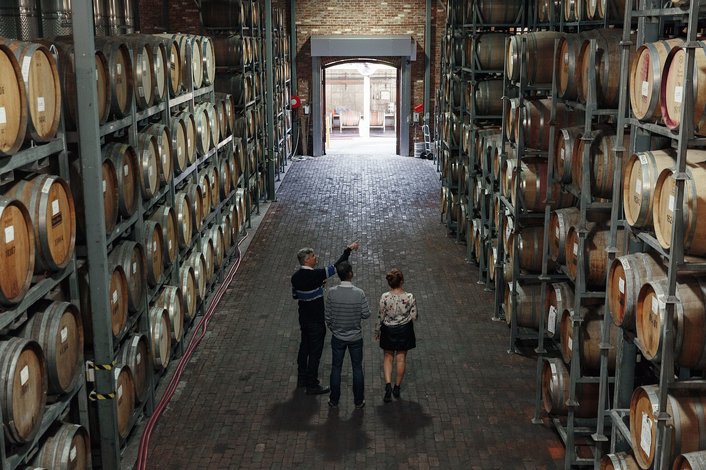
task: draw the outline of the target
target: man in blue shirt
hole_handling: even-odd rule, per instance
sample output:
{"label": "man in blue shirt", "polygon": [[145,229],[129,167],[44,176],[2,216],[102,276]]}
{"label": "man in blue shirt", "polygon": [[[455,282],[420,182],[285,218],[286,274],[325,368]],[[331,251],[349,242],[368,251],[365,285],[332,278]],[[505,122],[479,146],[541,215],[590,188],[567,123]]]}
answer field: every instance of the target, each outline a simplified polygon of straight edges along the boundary
{"label": "man in blue shirt", "polygon": [[306,394],[323,394],[329,392],[329,388],[321,386],[318,377],[318,369],[323,348],[326,331],[324,320],[324,285],[327,279],[336,272],[335,266],[343,261],[347,261],[351,252],[359,248],[358,242],[353,242],[346,248],[341,256],[335,263],[324,268],[315,268],[318,262],[318,256],[312,248],[303,248],[296,254],[301,267],[291,277],[293,298],[298,300],[299,321],[301,333],[301,338],[297,361],[298,365],[298,387],[306,387]]}

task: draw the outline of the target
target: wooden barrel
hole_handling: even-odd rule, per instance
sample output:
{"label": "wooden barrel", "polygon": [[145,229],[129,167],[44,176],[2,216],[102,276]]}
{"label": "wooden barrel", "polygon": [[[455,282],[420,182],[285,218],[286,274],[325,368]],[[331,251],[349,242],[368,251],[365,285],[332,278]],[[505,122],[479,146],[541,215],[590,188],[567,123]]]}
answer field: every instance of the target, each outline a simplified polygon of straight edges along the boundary
{"label": "wooden barrel", "polygon": [[643,120],[650,120],[661,116],[660,90],[661,86],[663,69],[667,56],[672,49],[684,43],[682,39],[669,39],[641,45],[637,50],[635,57],[631,65],[629,77],[630,90],[629,95],[631,108],[636,118]]}
{"label": "wooden barrel", "polygon": [[[670,392],[667,396],[666,411],[670,416],[665,425],[672,428],[671,437],[671,442],[664,442],[664,448],[668,453],[667,462],[673,462],[679,454],[700,450],[703,438],[701,430],[706,429],[706,390],[702,389],[678,390]],[[632,447],[635,453],[635,459],[642,468],[651,468],[655,457],[657,422],[655,414],[659,407],[659,390],[657,385],[645,385],[635,389],[631,397],[630,410],[630,431]]]}
{"label": "wooden barrel", "polygon": [[519,99],[514,99],[512,98],[508,100],[504,100],[506,104],[505,105],[504,117],[505,123],[505,134],[508,141],[515,142],[515,139],[519,132],[517,128],[521,121]]}
{"label": "wooden barrel", "polygon": [[508,0],[500,2],[489,0],[477,0],[473,2],[466,2],[466,18],[472,18],[473,6],[477,4],[478,18],[479,22],[486,24],[513,24],[518,23],[521,19],[520,15],[523,10],[524,1],[520,0]]}
{"label": "wooden barrel", "polygon": [[73,257],[76,235],[76,217],[73,199],[70,188],[67,182],[58,176],[41,174],[28,176],[24,179],[18,181],[5,193],[6,197],[18,199],[26,206],[31,218],[34,230],[35,252],[35,273],[43,273],[49,271],[57,271],[66,267]]}
{"label": "wooden barrel", "polygon": [[203,85],[208,86],[213,84],[215,80],[216,68],[216,62],[214,46],[212,41],[209,37],[203,36],[201,39],[201,52],[203,63]]}
{"label": "wooden barrel", "polygon": [[145,283],[147,260],[143,246],[139,243],[128,240],[124,240],[114,247],[110,254],[109,259],[111,265],[123,267],[128,288],[128,307],[131,312],[138,312],[143,308],[143,304],[146,293],[145,287]]}
{"label": "wooden barrel", "polygon": [[[619,160],[615,154],[614,148],[616,144],[616,139],[615,130],[608,127],[603,129],[599,130],[591,143],[589,153],[589,180],[591,184],[591,193],[593,197],[602,198],[612,198],[613,183],[613,179],[615,172],[615,165]],[[572,157],[572,182],[578,188],[582,189],[583,163],[586,141],[581,140],[578,147],[578,154]],[[623,144],[624,148],[629,148],[630,135],[625,133]]]}
{"label": "wooden barrel", "polygon": [[211,212],[211,206],[212,196],[211,192],[212,188],[211,181],[211,176],[208,171],[206,171],[200,175],[198,184],[201,188],[202,204],[202,216],[204,220]]}
{"label": "wooden barrel", "polygon": [[178,225],[176,213],[171,206],[164,205],[157,208],[150,218],[160,224],[162,230],[163,248],[163,259],[166,267],[174,263],[179,252],[178,231]]}
{"label": "wooden barrel", "polygon": [[184,317],[190,321],[193,320],[197,313],[198,291],[197,280],[192,266],[187,258],[187,262],[181,265],[180,270],[180,281],[179,283],[184,303]]}
{"label": "wooden barrel", "polygon": [[217,168],[218,180],[219,198],[219,202],[226,199],[230,194],[232,190],[231,184],[232,182],[231,167],[229,159],[225,158],[220,160]]}
{"label": "wooden barrel", "polygon": [[[230,134],[234,134],[235,126],[236,114],[235,105],[233,97],[230,93],[224,93],[224,101],[229,132]],[[285,119],[287,115],[287,111],[285,111]]]}
{"label": "wooden barrel", "polygon": [[35,467],[51,469],[77,469],[90,468],[90,458],[91,446],[88,431],[83,426],[69,423],[63,423],[50,433],[39,449],[32,461],[32,466]]}
{"label": "wooden barrel", "polygon": [[595,36],[593,29],[585,32],[574,34],[565,34],[559,41],[555,59],[558,79],[558,93],[560,97],[566,100],[576,100],[578,96],[578,77],[579,57],[584,40],[588,39]]}
{"label": "wooden barrel", "polygon": [[220,120],[216,109],[213,103],[205,102],[204,107],[208,116],[210,133],[210,148],[215,148],[221,140],[221,131]]}
{"label": "wooden barrel", "polygon": [[166,368],[169,363],[172,349],[171,342],[171,329],[168,311],[162,307],[158,306],[152,306],[149,311],[149,318],[151,342],[151,350],[154,369],[158,371]]}
{"label": "wooden barrel", "polygon": [[[515,204],[521,204],[524,209],[530,211],[540,211],[544,210],[546,204],[548,188],[546,184],[548,180],[547,178],[548,164],[547,160],[542,158],[531,158],[521,160],[521,170],[519,173],[519,189],[522,196],[521,202],[515,193],[517,183],[513,180],[518,177],[518,172],[513,172],[511,183],[511,201]],[[553,209],[564,208],[574,205],[575,200],[574,196],[567,192],[563,192],[559,183],[554,183],[552,190],[552,200],[550,206]]]}
{"label": "wooden barrel", "polygon": [[207,108],[201,105],[197,105],[194,111],[194,119],[196,126],[196,148],[199,154],[203,156],[207,154],[211,148],[211,124],[209,114]]}
{"label": "wooden barrel", "polygon": [[179,249],[186,249],[191,245],[193,230],[193,209],[191,205],[191,200],[188,194],[184,191],[178,191],[175,196],[175,212],[177,220],[177,238]]}
{"label": "wooden barrel", "polygon": [[169,35],[156,35],[152,37],[160,39],[166,48],[168,61],[166,69],[167,73],[167,82],[169,86],[170,94],[173,98],[181,94],[184,88],[182,80],[182,61],[181,57],[182,53],[177,42]]}
{"label": "wooden barrel", "polygon": [[[47,47],[39,43],[17,41],[0,38],[0,43],[4,43],[7,47],[4,51],[12,51],[21,67],[22,84],[25,88],[24,93],[26,98],[24,102],[29,109],[26,118],[27,127],[25,137],[36,142],[48,142],[56,136],[60,120],[61,106],[61,90],[58,69],[53,55]],[[8,88],[8,97],[12,96],[17,97],[15,87],[12,83],[16,78],[14,67],[7,60],[2,70],[7,70],[8,74],[2,81],[10,81]],[[23,112],[19,112],[18,108],[23,102],[8,102],[4,114],[9,115],[12,122],[17,122],[14,113],[22,116]],[[11,125],[7,137],[12,137]]]}
{"label": "wooden barrel", "polygon": [[49,394],[56,395],[67,393],[73,391],[77,385],[81,374],[83,363],[83,349],[84,345],[81,315],[77,307],[68,302],[58,301],[53,302],[42,301],[32,307],[32,315],[19,332],[19,336],[37,341],[44,354],[47,373],[47,390]]}
{"label": "wooden barrel", "polygon": [[196,152],[197,146],[197,136],[196,123],[193,112],[183,112],[178,116],[184,124],[186,141],[186,154],[188,163],[193,164],[196,160],[197,156]]}
{"label": "wooden barrel", "polygon": [[[223,265],[223,260],[224,262],[226,248],[225,244],[224,235],[220,224],[216,224],[212,228],[210,236],[214,247],[214,271],[219,271]],[[458,225],[465,225],[465,221],[463,221]]]}
{"label": "wooden barrel", "polygon": [[241,223],[241,216],[238,211],[238,204],[232,204],[229,209],[231,217],[231,223],[233,243],[234,245],[238,243],[240,233]]}
{"label": "wooden barrel", "polygon": [[204,26],[212,28],[217,28],[238,29],[249,25],[250,17],[249,2],[244,0],[229,1],[225,0],[208,1],[202,6],[201,11]]}
{"label": "wooden barrel", "polygon": [[538,273],[542,271],[542,258],[544,234],[544,226],[527,226],[518,231],[513,232],[508,241],[508,246],[507,251],[509,259],[506,264],[506,269],[508,273],[512,273],[514,268],[514,259],[515,239],[517,239],[518,251],[517,257],[519,261],[519,269],[522,271]]}
{"label": "wooden barrel", "polygon": [[102,147],[103,158],[112,160],[116,172],[118,191],[118,206],[120,214],[125,218],[130,218],[137,209],[139,185],[139,166],[136,152],[132,146],[120,143],[109,143]]}
{"label": "wooden barrel", "polygon": [[[525,107],[522,112],[521,122],[514,126],[515,132],[515,142],[518,142],[520,132],[524,132],[524,143],[526,147],[541,150],[549,150],[551,104],[551,100],[545,99],[534,99],[525,101]],[[558,103],[556,109],[556,125],[562,128],[574,127],[583,123],[583,114],[570,111],[563,103]]]}
{"label": "wooden barrel", "polygon": [[163,273],[165,252],[164,245],[163,230],[161,226],[157,221],[151,219],[144,222],[145,241],[144,245],[147,259],[146,268],[146,278],[149,285],[155,287],[160,281]]}
{"label": "wooden barrel", "polygon": [[181,57],[182,81],[184,85],[191,84],[192,89],[196,89],[201,88],[203,81],[203,62],[201,50],[201,41],[200,36],[177,34],[172,36],[178,44],[181,52]]}
{"label": "wooden barrel", "polygon": [[118,355],[121,364],[129,367],[132,373],[135,392],[135,399],[137,403],[142,403],[147,399],[150,389],[150,376],[152,372],[151,360],[149,348],[149,339],[145,333],[136,333],[127,338],[123,344]]}
{"label": "wooden barrel", "polygon": [[608,302],[608,307],[614,323],[626,330],[635,332],[636,307],[638,302],[638,295],[643,284],[652,280],[660,280],[666,277],[665,268],[657,258],[646,253],[633,253],[615,258],[611,265],[607,282]]}
{"label": "wooden barrel", "polygon": [[[680,126],[681,118],[681,109],[683,102],[686,98],[686,94],[683,88],[685,73],[685,63],[686,55],[685,50],[679,47],[675,47],[668,54],[664,64],[660,93],[661,116],[666,126],[671,129],[676,129]],[[696,47],[694,59],[693,92],[693,117],[694,133],[698,135],[706,135],[706,120],[704,110],[706,106],[706,51],[701,47]]]}
{"label": "wooden barrel", "polygon": [[221,134],[221,140],[225,139],[229,134],[228,122],[228,118],[226,112],[226,105],[225,101],[221,98],[216,97],[215,108],[218,119],[219,126],[219,130]]}
{"label": "wooden barrel", "polygon": [[[698,278],[685,277],[678,280],[676,286],[676,296],[679,301],[676,306],[674,318],[674,357],[677,364],[683,367],[698,369],[706,369],[706,337],[703,326],[706,322],[706,315],[704,308],[706,289],[706,282]],[[645,358],[656,362],[660,361],[662,349],[662,330],[664,326],[666,315],[666,304],[668,285],[666,278],[659,280],[648,280],[639,291],[636,310],[636,331],[642,345],[641,349]]]}
{"label": "wooden barrel", "polygon": [[232,221],[232,217],[230,213],[226,211],[223,217],[222,221],[219,226],[223,237],[224,250],[224,257],[235,243],[235,239],[233,237]]}
{"label": "wooden barrel", "polygon": [[503,110],[503,102],[502,98],[504,95],[503,80],[499,79],[492,79],[479,81],[472,89],[473,93],[472,97],[475,102],[475,111],[476,115],[491,116],[502,116]]}
{"label": "wooden barrel", "polygon": [[200,229],[205,216],[204,213],[203,199],[204,201],[203,191],[200,185],[195,183],[190,183],[185,186],[184,190],[190,200],[193,209],[192,216],[192,222],[193,232],[198,232]]}
{"label": "wooden barrel", "polygon": [[[108,291],[112,333],[114,337],[118,337],[124,328],[128,314],[129,292],[129,288],[124,269],[121,265],[116,265],[111,263]],[[82,321],[84,332],[84,341],[90,347],[93,343],[93,339],[91,299],[91,289],[89,283],[88,267],[84,267],[78,270],[78,279],[80,298],[80,311],[82,315]]]}
{"label": "wooden barrel", "polygon": [[[487,71],[503,71],[505,57],[502,52],[505,48],[506,35],[503,33],[484,33],[479,35],[475,39],[470,38],[471,42],[470,47],[465,47],[465,61],[466,67],[470,68],[476,65],[480,70]],[[474,61],[477,57],[477,63]]]}
{"label": "wooden barrel", "polygon": [[208,233],[202,239],[200,247],[201,251],[204,256],[206,272],[205,273],[207,283],[209,283],[214,279],[214,275],[216,271],[215,245],[212,239]]}
{"label": "wooden barrel", "polygon": [[[620,89],[621,43],[623,33],[622,29],[615,29],[605,29],[597,30],[595,34],[591,39],[596,41],[595,77],[596,101],[600,108],[617,108]],[[584,40],[579,57],[579,67],[577,75],[579,79],[577,84],[578,100],[585,103],[588,97],[590,58],[590,40]],[[635,47],[628,49],[631,59],[635,51]]]}
{"label": "wooden barrel", "polygon": [[545,298],[547,315],[545,324],[547,336],[559,338],[562,315],[565,310],[570,310],[574,308],[574,290],[573,285],[567,282],[557,282],[548,284]]}
{"label": "wooden barrel", "polygon": [[159,151],[157,139],[153,134],[138,133],[138,143],[136,149],[139,168],[139,180],[142,197],[145,201],[154,197],[159,190],[160,174],[158,157]]}
{"label": "wooden barrel", "polygon": [[219,73],[215,79],[214,89],[218,92],[229,93],[232,95],[235,105],[241,107],[245,106],[252,94],[252,89],[253,85],[251,75],[248,73]]}
{"label": "wooden barrel", "polygon": [[231,36],[219,37],[215,37],[211,38],[213,47],[215,61],[219,67],[237,67],[241,65],[241,61],[245,62],[245,56],[246,38],[244,38],[239,35],[229,35]]}
{"label": "wooden barrel", "polygon": [[701,451],[683,453],[675,459],[672,469],[675,470],[706,470],[706,451],[700,450]]}
{"label": "wooden barrel", "polygon": [[[543,362],[541,380],[542,400],[544,409],[550,416],[567,416],[568,408],[566,404],[569,399],[570,376],[569,371],[560,358],[545,358]],[[579,404],[574,410],[574,416],[578,418],[596,418],[598,411],[598,405],[599,383],[576,383],[575,398]]]}
{"label": "wooden barrel", "polygon": [[[608,270],[608,258],[605,251],[610,241],[610,230],[602,224],[589,223],[587,227],[589,231],[586,237],[583,256],[585,272],[584,277],[587,287],[597,289],[606,287],[606,278]],[[565,251],[566,264],[569,276],[573,281],[576,277],[578,271],[579,251],[579,238],[576,226],[572,226],[566,238]],[[618,229],[616,246],[618,256],[622,254],[626,231]]]}
{"label": "wooden barrel", "polygon": [[[108,158],[102,160],[102,188],[105,228],[106,234],[110,234],[117,223],[119,212],[119,199],[118,178],[114,161]],[[73,199],[76,204],[77,221],[78,227],[77,235],[80,240],[85,240],[86,228],[86,224],[83,200],[83,189],[80,160],[76,159],[70,164],[70,179]]]}
{"label": "wooden barrel", "polygon": [[632,454],[621,452],[604,455],[601,459],[599,469],[602,470],[638,470],[640,468]]}
{"label": "wooden barrel", "polygon": [[189,167],[189,161],[187,143],[187,134],[186,124],[181,116],[173,116],[170,121],[169,134],[171,137],[171,145],[170,147],[172,151],[171,157],[173,161],[174,171],[177,175],[183,172]]}
{"label": "wooden barrel", "polygon": [[134,381],[131,369],[128,366],[124,365],[114,369],[114,374],[116,386],[115,398],[117,417],[117,423],[118,433],[121,438],[126,438],[130,431],[130,423],[135,405],[135,390]]}
{"label": "wooden barrel", "polygon": [[207,283],[207,269],[205,256],[200,251],[194,250],[189,257],[187,262],[193,269],[196,282],[196,291],[198,298],[197,303],[205,299]]}
{"label": "wooden barrel", "polygon": [[[703,215],[706,208],[706,164],[687,164],[686,171],[688,177],[685,182],[683,212],[684,236],[683,235],[684,253],[699,256],[706,254],[706,219]],[[661,246],[667,249],[671,247],[672,222],[676,197],[675,188],[675,181],[672,176],[674,169],[668,168],[662,171],[657,179],[653,204],[653,222],[657,238]],[[687,152],[697,152],[695,149]]]}
{"label": "wooden barrel", "polygon": [[[579,340],[579,352],[581,368],[585,371],[598,371],[600,364],[600,349],[602,333],[603,313],[604,308],[599,304],[586,307],[582,307],[582,319]],[[564,362],[571,364],[573,349],[576,345],[576,336],[574,332],[574,312],[572,308],[563,312],[560,325],[561,339],[561,351]],[[608,353],[608,369],[611,373],[615,370],[616,356],[616,346],[618,341],[619,329],[610,322],[609,340],[605,342],[613,346]]]}
{"label": "wooden barrel", "polygon": [[589,19],[605,19],[611,22],[620,22],[621,25],[624,18],[625,7],[625,0],[615,0],[611,1],[603,0],[587,0],[586,11]]}
{"label": "wooden barrel", "polygon": [[[486,245],[487,253],[486,257],[487,263],[488,278],[492,283],[495,279],[495,266],[498,254],[498,239],[493,237]],[[468,232],[473,232],[472,227],[469,227]]]}
{"label": "wooden barrel", "polygon": [[129,49],[126,44],[118,39],[112,39],[96,37],[96,47],[103,52],[108,62],[109,80],[111,102],[110,107],[110,113],[120,119],[130,113],[134,94],[134,85],[133,69]]}
{"label": "wooden barrel", "polygon": [[138,109],[146,109],[154,104],[153,86],[155,77],[153,77],[154,65],[153,49],[146,43],[144,36],[138,35],[131,36],[123,36],[127,46],[131,49],[132,53],[133,75],[134,84],[133,82],[135,102]]}
{"label": "wooden barrel", "polygon": [[525,42],[526,54],[524,58],[525,71],[527,84],[536,86],[551,85],[553,72],[552,59],[554,55],[554,41],[564,36],[564,33],[552,31],[538,31],[509,37],[506,54],[506,75],[509,80],[516,82],[520,80],[520,65],[522,61],[522,43]]}
{"label": "wooden barrel", "polygon": [[585,5],[584,0],[566,0],[564,3],[564,20],[568,22],[577,22],[586,19]]}
{"label": "wooden barrel", "polygon": [[162,124],[151,124],[144,132],[155,137],[157,145],[157,157],[159,172],[159,181],[162,186],[169,184],[173,177],[173,156],[172,139],[169,127]]}
{"label": "wooden barrel", "polygon": [[172,345],[174,346],[182,340],[184,329],[184,319],[185,315],[184,308],[184,300],[182,294],[181,288],[176,286],[164,286],[155,305],[167,311],[170,324],[171,338]]}
{"label": "wooden barrel", "polygon": [[[65,125],[67,129],[76,129],[78,124],[77,97],[74,55],[74,47],[73,42],[59,40],[55,38],[55,43],[58,48],[60,68],[59,68],[64,108]],[[104,53],[100,50],[96,50],[95,54],[96,74],[97,109],[99,124],[104,124],[109,117],[111,100],[110,91],[108,62]]]}
{"label": "wooden barrel", "polygon": [[35,266],[36,247],[35,238],[35,232],[30,214],[24,204],[18,200],[0,196],[0,226],[3,230],[3,235],[0,239],[0,270],[3,274],[0,278],[0,304],[7,306],[13,305],[21,300],[29,289]]}
{"label": "wooden barrel", "polygon": [[[540,316],[543,315],[541,301],[541,285],[525,284],[517,282],[517,299],[516,312],[517,326],[534,329],[538,329]],[[511,324],[512,318],[512,288],[513,282],[505,285],[503,308],[507,324]]]}
{"label": "wooden barrel", "polygon": [[561,9],[561,5],[560,0],[537,0],[536,7],[538,21],[541,23],[552,22],[559,23],[559,15],[563,13]]}
{"label": "wooden barrel", "polygon": [[15,337],[0,341],[0,401],[5,439],[11,443],[19,445],[32,441],[38,432],[44,412],[47,396],[47,375],[44,355],[40,346],[36,341]]}
{"label": "wooden barrel", "polygon": [[5,90],[0,95],[0,116],[4,118],[0,123],[0,155],[10,155],[16,153],[21,147],[25,138],[29,116],[27,97],[23,81],[21,68],[13,52],[4,44],[0,43],[0,89]]}
{"label": "wooden barrel", "polygon": [[663,170],[673,168],[675,164],[675,152],[669,148],[664,150],[653,150],[634,154],[629,158],[625,168],[623,183],[623,202],[626,222],[633,227],[639,227],[648,228],[652,226],[653,216],[654,198],[658,176]]}
{"label": "wooden barrel", "polygon": [[152,60],[152,89],[153,103],[156,104],[163,102],[167,96],[167,90],[169,87],[169,57],[166,44],[159,37],[148,35],[142,35],[145,39],[147,46],[151,52]]}
{"label": "wooden barrel", "polygon": [[580,216],[579,208],[571,207],[570,208],[558,209],[552,212],[550,217],[549,234],[549,246],[550,256],[552,260],[560,264],[566,264],[565,248],[567,236],[571,227],[578,223]]}

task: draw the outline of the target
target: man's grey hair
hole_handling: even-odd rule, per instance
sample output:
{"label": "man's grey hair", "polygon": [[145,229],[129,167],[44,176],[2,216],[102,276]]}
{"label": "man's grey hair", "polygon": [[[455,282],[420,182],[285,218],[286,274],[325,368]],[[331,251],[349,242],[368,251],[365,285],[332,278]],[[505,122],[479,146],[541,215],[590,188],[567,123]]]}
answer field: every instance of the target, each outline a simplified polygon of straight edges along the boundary
{"label": "man's grey hair", "polygon": [[307,247],[300,249],[297,254],[297,257],[300,265],[304,265],[305,260],[312,254],[314,253],[314,249],[312,248]]}

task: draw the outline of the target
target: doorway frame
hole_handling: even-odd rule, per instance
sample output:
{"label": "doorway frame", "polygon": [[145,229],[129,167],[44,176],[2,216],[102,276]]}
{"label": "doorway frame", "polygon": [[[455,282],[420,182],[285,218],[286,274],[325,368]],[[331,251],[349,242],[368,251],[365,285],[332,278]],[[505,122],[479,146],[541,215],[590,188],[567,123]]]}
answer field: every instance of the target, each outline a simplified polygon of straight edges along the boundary
{"label": "doorway frame", "polygon": [[409,156],[409,140],[410,130],[408,126],[411,108],[411,62],[416,61],[416,41],[410,36],[405,35],[385,36],[340,36],[311,36],[312,80],[311,94],[313,156],[324,156],[323,133],[323,124],[324,114],[322,93],[324,70],[321,63],[322,57],[352,58],[356,61],[364,62],[368,59],[384,57],[400,57],[400,66],[398,70],[399,82],[399,112],[397,118],[397,126],[399,130],[399,155]]}

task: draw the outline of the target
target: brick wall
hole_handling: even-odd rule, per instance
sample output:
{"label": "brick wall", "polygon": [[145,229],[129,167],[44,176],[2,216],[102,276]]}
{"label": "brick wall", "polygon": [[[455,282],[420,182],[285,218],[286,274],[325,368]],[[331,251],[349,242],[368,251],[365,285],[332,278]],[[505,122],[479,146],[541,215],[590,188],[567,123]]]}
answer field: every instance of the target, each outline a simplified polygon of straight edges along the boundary
{"label": "brick wall", "polygon": [[164,11],[164,0],[139,0],[139,21],[141,32],[147,34],[166,32],[196,34],[201,34],[201,30],[199,10],[195,0],[167,0],[168,6],[168,14],[165,18]]}

